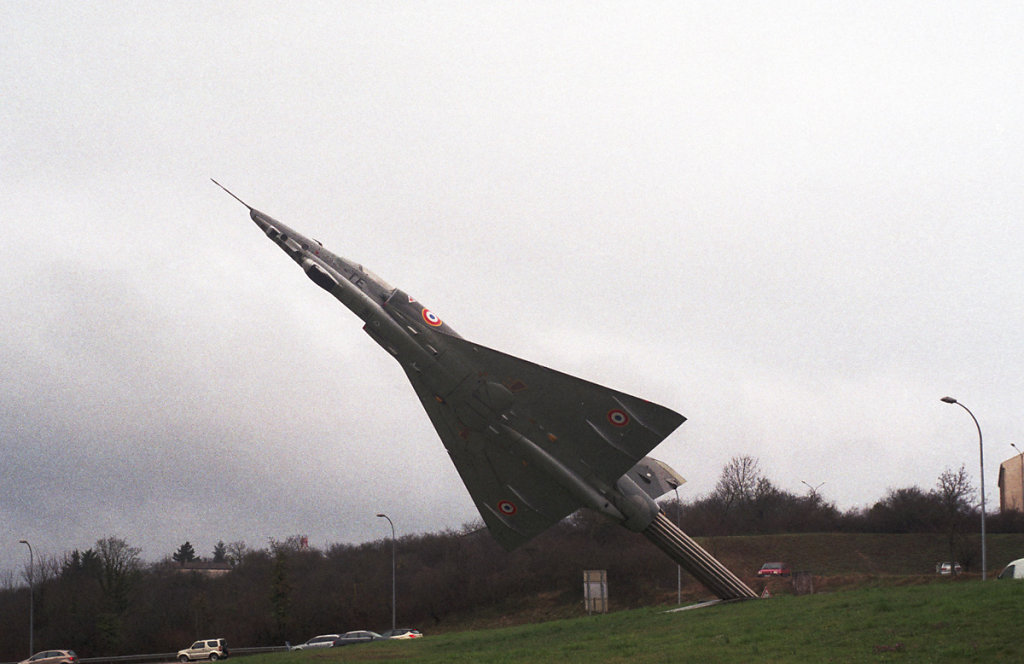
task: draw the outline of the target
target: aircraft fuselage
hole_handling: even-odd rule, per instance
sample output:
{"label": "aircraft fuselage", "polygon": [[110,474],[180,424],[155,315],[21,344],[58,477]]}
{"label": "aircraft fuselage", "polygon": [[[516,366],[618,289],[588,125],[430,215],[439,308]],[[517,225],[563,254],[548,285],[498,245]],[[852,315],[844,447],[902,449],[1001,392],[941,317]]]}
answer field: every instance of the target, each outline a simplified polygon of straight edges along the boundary
{"label": "aircraft fuselage", "polygon": [[663,463],[645,456],[686,419],[682,415],[662,406],[464,340],[435,313],[358,264],[330,252],[320,244],[244,203],[257,226],[305,271],[305,275],[355,313],[364,323],[363,330],[400,363],[492,535],[507,549],[519,546],[580,507],[589,507],[635,531],[643,533],[723,598],[754,596],[746,586],[666,519],[654,499],[685,481]]}

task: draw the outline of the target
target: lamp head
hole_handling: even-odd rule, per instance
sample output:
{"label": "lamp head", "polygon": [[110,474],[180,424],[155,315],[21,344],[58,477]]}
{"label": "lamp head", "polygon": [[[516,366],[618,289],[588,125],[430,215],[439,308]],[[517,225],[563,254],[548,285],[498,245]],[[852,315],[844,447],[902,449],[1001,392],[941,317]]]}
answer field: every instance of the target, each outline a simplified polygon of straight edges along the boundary
{"label": "lamp head", "polygon": [[942,402],[950,404],[956,404],[958,401],[954,398],[949,396],[945,396],[940,399]]}

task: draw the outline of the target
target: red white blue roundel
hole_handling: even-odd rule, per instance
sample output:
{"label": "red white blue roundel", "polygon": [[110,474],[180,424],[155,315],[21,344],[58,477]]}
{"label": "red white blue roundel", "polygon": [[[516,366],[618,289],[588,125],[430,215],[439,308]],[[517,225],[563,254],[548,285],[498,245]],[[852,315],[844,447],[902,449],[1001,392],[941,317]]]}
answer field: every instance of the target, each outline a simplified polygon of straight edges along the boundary
{"label": "red white blue roundel", "polygon": [[499,510],[503,515],[510,516],[516,514],[517,508],[515,504],[510,501],[502,500],[497,505]]}
{"label": "red white blue roundel", "polygon": [[442,320],[435,314],[428,309],[424,308],[422,311],[423,318],[427,324],[436,327],[442,325]]}
{"label": "red white blue roundel", "polygon": [[610,423],[615,426],[624,426],[628,423],[630,418],[624,411],[617,409],[613,409],[608,412],[607,416]]}

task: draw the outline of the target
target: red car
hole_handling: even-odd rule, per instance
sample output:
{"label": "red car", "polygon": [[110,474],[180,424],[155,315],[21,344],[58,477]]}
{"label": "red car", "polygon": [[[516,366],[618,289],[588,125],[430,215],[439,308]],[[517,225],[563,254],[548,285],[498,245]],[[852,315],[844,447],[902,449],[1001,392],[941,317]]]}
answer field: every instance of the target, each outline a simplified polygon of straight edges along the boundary
{"label": "red car", "polygon": [[757,577],[780,576],[791,576],[791,570],[788,564],[781,562],[768,562],[763,565],[757,573]]}

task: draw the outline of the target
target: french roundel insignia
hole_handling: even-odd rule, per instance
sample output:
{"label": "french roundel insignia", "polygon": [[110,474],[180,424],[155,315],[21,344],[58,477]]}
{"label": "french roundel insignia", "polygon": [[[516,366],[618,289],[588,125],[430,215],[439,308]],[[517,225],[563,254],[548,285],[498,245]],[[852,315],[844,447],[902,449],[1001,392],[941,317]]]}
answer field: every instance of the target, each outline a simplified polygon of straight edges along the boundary
{"label": "french roundel insignia", "polygon": [[612,425],[620,427],[629,423],[629,416],[624,411],[617,409],[613,409],[607,413],[608,420]]}
{"label": "french roundel insignia", "polygon": [[428,309],[424,308],[422,312],[423,318],[427,324],[436,327],[442,325],[442,320],[435,314]]}
{"label": "french roundel insignia", "polygon": [[501,500],[497,505],[500,512],[506,516],[510,516],[516,514],[517,508],[515,504],[511,502],[506,500]]}

